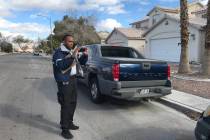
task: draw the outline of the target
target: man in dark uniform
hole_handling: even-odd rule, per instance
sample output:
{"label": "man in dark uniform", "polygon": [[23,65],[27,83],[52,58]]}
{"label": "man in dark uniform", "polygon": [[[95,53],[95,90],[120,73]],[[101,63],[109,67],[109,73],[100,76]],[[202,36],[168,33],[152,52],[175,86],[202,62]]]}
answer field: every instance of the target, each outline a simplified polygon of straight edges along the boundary
{"label": "man in dark uniform", "polygon": [[76,107],[77,101],[76,80],[76,69],[75,58],[79,50],[79,48],[74,48],[74,40],[72,35],[68,34],[66,34],[63,39],[63,43],[61,43],[61,46],[54,52],[53,59],[53,65],[54,77],[57,83],[58,89],[57,96],[58,94],[58,102],[59,102],[61,106],[60,119],[60,123],[62,131],[61,135],[65,138],[68,139],[74,138],[73,137],[69,130],[75,130],[79,129],[79,127],[73,124],[73,118]]}

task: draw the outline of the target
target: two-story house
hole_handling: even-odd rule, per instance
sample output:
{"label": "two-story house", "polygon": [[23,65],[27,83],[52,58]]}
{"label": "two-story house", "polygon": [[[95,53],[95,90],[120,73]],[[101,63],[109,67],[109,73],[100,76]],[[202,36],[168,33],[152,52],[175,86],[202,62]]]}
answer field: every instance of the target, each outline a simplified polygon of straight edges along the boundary
{"label": "two-story house", "polygon": [[[145,45],[144,54],[148,58],[163,60],[175,62],[179,62],[180,58],[181,47],[180,40],[180,12],[179,8],[168,8],[157,6],[148,12],[147,17],[142,20],[131,23],[132,28],[137,28],[142,30],[147,29],[143,35],[145,39]],[[190,34],[189,43],[189,51],[190,61],[201,62],[204,44],[204,32],[203,28],[206,24],[206,6],[199,2],[193,2],[188,5],[189,23],[189,30]],[[147,23],[147,26],[144,24]]]}
{"label": "two-story house", "polygon": [[[150,10],[146,16],[142,19],[134,22],[130,24],[132,28],[121,28],[119,29],[115,28],[106,40],[106,43],[118,45],[130,46],[135,48],[145,56],[148,58],[163,60],[175,62],[179,62],[180,58],[181,47],[180,40],[180,8],[172,8],[156,6]],[[204,32],[203,28],[206,24],[206,6],[199,1],[196,1],[189,4],[188,6],[189,22],[190,22],[189,27],[190,36],[189,39],[189,51],[190,61],[201,62],[204,44]]]}
{"label": "two-story house", "polygon": [[[140,29],[144,30],[148,30],[150,28],[159,21],[163,18],[164,18],[165,14],[173,16],[175,16],[179,15],[180,8],[170,8],[158,6],[155,6],[153,9],[148,12],[147,16],[142,19],[138,21],[136,21],[130,24],[132,28]],[[204,9],[206,10],[206,6],[199,2],[193,2],[188,5],[188,11],[189,17],[194,17],[198,15],[198,13]],[[207,11],[202,11],[205,12]],[[201,14],[200,16],[202,16]]]}

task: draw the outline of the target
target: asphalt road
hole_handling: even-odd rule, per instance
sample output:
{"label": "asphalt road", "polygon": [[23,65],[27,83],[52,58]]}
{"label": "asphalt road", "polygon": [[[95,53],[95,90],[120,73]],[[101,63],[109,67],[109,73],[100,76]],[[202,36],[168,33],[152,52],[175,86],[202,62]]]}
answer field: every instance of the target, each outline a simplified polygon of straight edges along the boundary
{"label": "asphalt road", "polygon": [[[50,61],[40,56],[24,55],[8,55],[4,56],[0,56],[0,140],[60,140],[64,139],[60,135],[60,130],[58,125],[60,108],[56,98],[57,87],[52,74],[52,67]],[[81,127],[78,131],[72,131],[75,140],[195,140],[193,131],[195,127],[196,122],[190,119],[184,115],[168,107],[155,102],[124,102],[116,100],[108,101],[101,105],[94,105],[89,99],[87,87],[79,83],[78,86],[78,104],[75,116],[75,123]]]}

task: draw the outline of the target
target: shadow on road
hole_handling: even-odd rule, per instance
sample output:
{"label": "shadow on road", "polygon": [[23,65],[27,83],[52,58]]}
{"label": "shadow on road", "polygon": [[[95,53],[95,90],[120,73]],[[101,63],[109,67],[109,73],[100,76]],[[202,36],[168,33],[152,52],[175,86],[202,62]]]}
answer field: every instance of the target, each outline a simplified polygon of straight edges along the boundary
{"label": "shadow on road", "polygon": [[105,137],[106,140],[131,140],[129,139],[136,140],[195,140],[195,139],[194,135],[192,131],[185,130],[173,128],[159,128],[156,126],[150,126],[146,127],[146,126],[143,128],[133,128],[118,132]]}
{"label": "shadow on road", "polygon": [[0,104],[0,116],[4,118],[8,119],[12,121],[16,124],[23,124],[28,126],[29,127],[37,128],[38,129],[48,132],[48,133],[59,134],[59,128],[58,124],[57,124],[46,119],[41,115],[39,114],[33,115],[30,113],[23,112],[21,109],[8,104]]}
{"label": "shadow on road", "polygon": [[89,90],[83,83],[79,82],[78,83],[78,101],[79,107],[83,108],[87,110],[106,110],[121,109],[125,109],[134,108],[142,106],[143,107],[147,107],[149,109],[151,106],[151,104],[146,102],[138,101],[130,101],[117,99],[110,97],[107,96],[104,103],[100,104],[95,104],[91,101],[90,96]]}
{"label": "shadow on road", "polygon": [[[123,109],[135,108],[140,107],[145,108],[145,107],[149,109],[151,108],[152,110],[152,106],[150,103],[137,101],[130,101],[115,99],[110,97],[106,97],[106,101],[104,103],[100,104],[94,104],[90,99],[90,95],[89,90],[83,83],[79,82],[78,82],[77,86],[78,98],[78,107],[85,110],[106,110]],[[53,102],[57,103],[57,86],[53,78],[47,77],[49,78],[44,78],[37,81],[39,86],[38,87],[38,91],[43,94],[45,95],[46,99],[47,99]],[[34,85],[37,85],[37,83],[34,83]]]}

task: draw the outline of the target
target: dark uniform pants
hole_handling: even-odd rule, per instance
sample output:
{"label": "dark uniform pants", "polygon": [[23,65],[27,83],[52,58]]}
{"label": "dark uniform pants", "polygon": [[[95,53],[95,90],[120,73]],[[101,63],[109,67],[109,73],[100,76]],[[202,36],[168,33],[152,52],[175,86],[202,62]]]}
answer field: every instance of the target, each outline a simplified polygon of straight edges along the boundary
{"label": "dark uniform pants", "polygon": [[76,79],[77,78],[73,77],[68,81],[70,82],[59,82],[57,83],[58,87],[58,93],[57,91],[58,101],[61,106],[60,116],[60,120],[61,128],[64,129],[69,129],[69,125],[70,126],[72,122],[73,124],[73,119],[76,107],[77,102]]}

